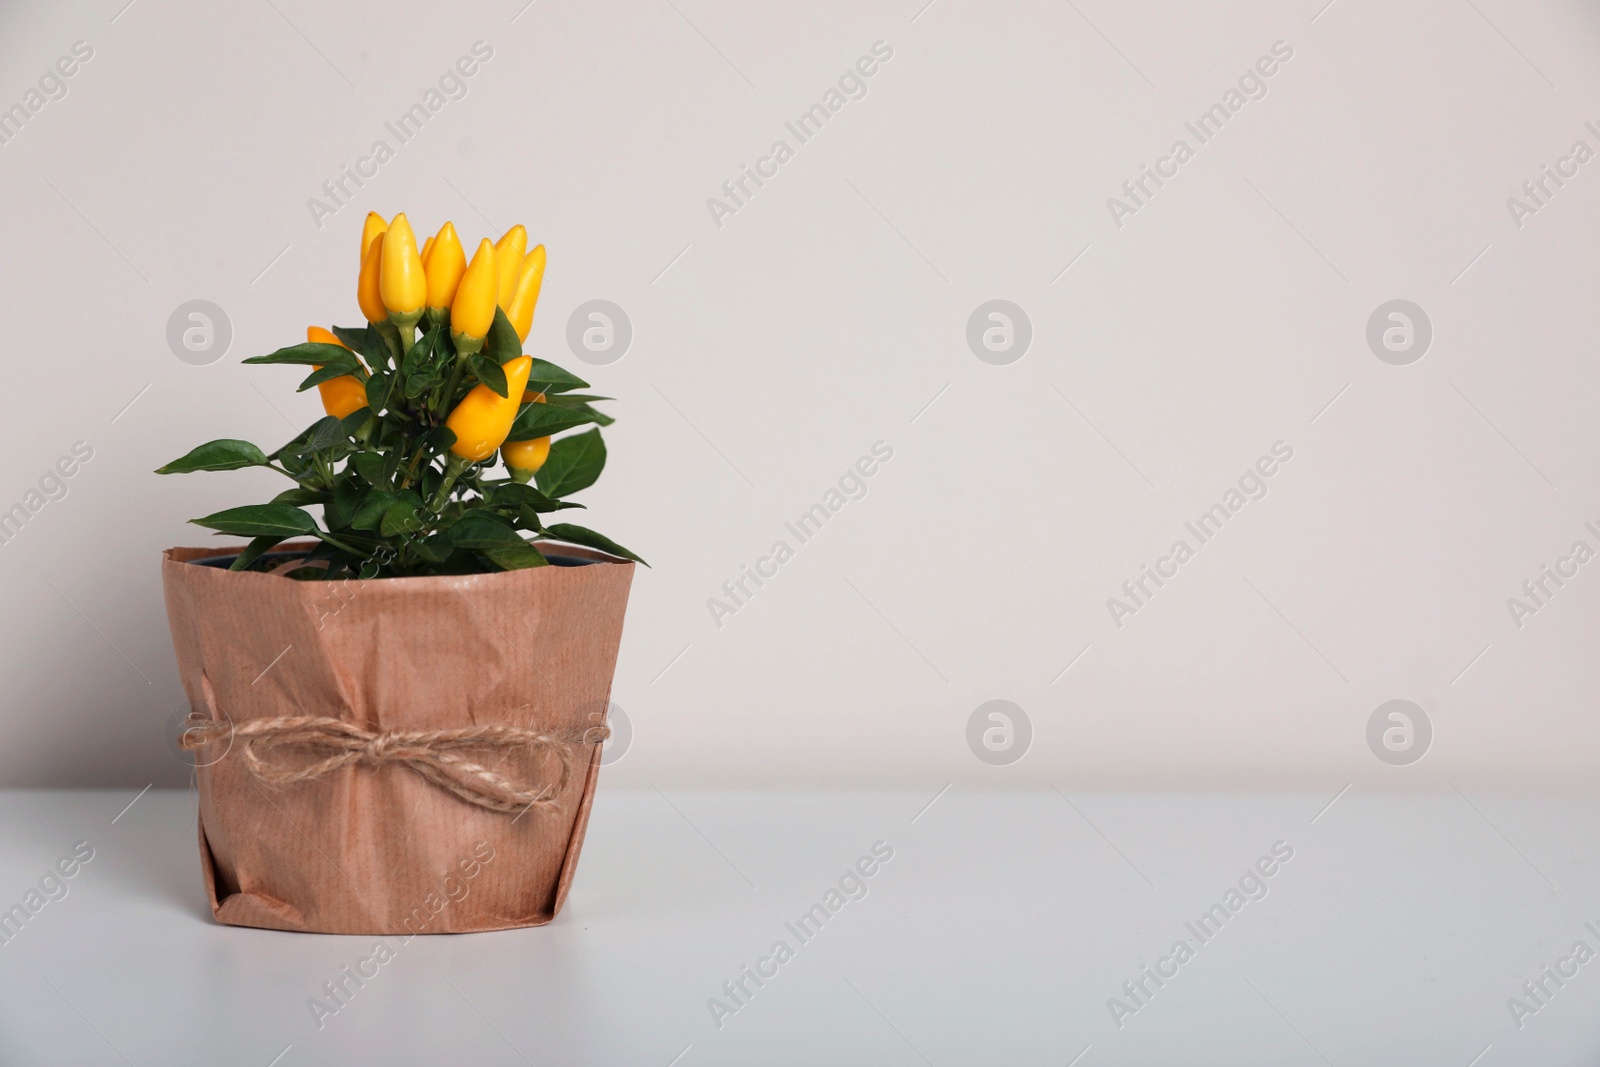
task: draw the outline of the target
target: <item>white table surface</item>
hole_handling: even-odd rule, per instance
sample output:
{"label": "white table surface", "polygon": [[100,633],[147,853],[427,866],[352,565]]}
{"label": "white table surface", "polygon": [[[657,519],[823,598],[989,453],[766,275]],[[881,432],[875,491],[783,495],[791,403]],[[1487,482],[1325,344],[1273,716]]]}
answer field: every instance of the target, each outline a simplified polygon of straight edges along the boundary
{"label": "white table surface", "polygon": [[[319,1029],[307,1004],[323,983],[371,952],[377,939],[279,933],[217,926],[203,902],[196,852],[193,794],[152,789],[124,811],[135,792],[0,792],[0,908],[10,908],[78,840],[91,842],[95,857],[0,950],[0,1062],[6,1065],[621,1064],[1109,1065],[1114,1064],[1428,1065],[1593,1064],[1600,1055],[1600,958],[1585,964],[1517,1027],[1506,1001],[1581,939],[1600,952],[1600,868],[1599,805],[1593,796],[1423,795],[1257,795],[980,794],[951,789],[923,811],[934,793],[745,794],[600,790],[574,889],[561,916],[543,929],[413,939]],[[879,840],[895,851],[867,886],[803,946],[785,929]],[[1268,896],[1247,903],[1203,946],[1186,928],[1280,840],[1295,852],[1267,881]],[[1106,1002],[1183,937],[1195,954],[1118,1029]],[[795,954],[719,1028],[706,1003],[782,938]]]}

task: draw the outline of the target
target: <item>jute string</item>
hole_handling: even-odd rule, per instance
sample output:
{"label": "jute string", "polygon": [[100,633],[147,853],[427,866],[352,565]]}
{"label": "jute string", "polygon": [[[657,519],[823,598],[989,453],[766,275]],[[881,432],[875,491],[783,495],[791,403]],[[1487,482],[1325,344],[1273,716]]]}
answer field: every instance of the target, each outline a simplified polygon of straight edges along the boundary
{"label": "jute string", "polygon": [[[536,730],[512,725],[484,725],[436,731],[372,731],[342,720],[323,717],[277,717],[239,723],[195,718],[188,721],[178,743],[182,750],[191,751],[231,737],[250,773],[269,785],[286,786],[320,779],[341,768],[362,764],[376,767],[397,762],[470,804],[502,813],[520,813],[534,806],[555,808],[572,772],[571,746],[600,744],[611,734],[608,726],[592,727],[576,740],[559,738]],[[558,781],[523,789],[495,771],[457,753],[473,749],[506,751],[518,749],[553,751],[559,759]],[[311,761],[288,764],[273,758],[280,749],[296,748]]]}

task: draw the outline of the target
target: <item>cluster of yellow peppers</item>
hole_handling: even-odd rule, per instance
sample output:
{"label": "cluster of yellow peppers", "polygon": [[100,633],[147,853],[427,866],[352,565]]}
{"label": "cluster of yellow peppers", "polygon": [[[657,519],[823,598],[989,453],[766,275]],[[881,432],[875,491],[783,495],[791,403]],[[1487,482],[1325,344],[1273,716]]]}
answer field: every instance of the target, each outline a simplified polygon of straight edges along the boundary
{"label": "cluster of yellow peppers", "polygon": [[[411,226],[403,212],[389,222],[370,212],[363,227],[357,295],[362,314],[374,325],[393,324],[406,339],[424,318],[434,327],[448,322],[459,358],[465,359],[482,349],[499,307],[524,343],[530,330],[547,263],[543,244],[527,251],[527,231],[521,224],[512,227],[496,243],[483,238],[469,264],[453,224],[448,222],[418,250]],[[532,357],[521,355],[503,365],[509,393],[505,398],[479,383],[449,413],[445,423],[457,436],[451,451],[460,465],[490,459],[498,448],[514,479],[525,482],[547,461],[551,438],[504,443],[523,402],[546,402],[543,393],[525,395]],[[342,376],[318,384],[326,413],[340,419],[368,405],[364,384],[353,376]],[[307,330],[307,341],[343,345],[330,331],[313,325]]]}

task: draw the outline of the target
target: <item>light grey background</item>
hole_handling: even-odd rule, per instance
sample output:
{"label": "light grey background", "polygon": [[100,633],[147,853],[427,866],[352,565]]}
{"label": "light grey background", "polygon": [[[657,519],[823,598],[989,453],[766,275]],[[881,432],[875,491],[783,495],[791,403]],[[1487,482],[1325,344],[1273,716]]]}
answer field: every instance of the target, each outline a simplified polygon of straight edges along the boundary
{"label": "light grey background", "polygon": [[[95,456],[0,552],[4,733],[0,785],[184,783],[164,736],[181,698],[160,595],[159,551],[209,537],[183,520],[277,491],[270,472],[156,479],[150,470],[209,437],[241,436],[272,448],[321,412],[290,369],[239,367],[239,360],[299,339],[307,323],[353,323],[357,236],[366,211],[406,211],[422,234],[449,217],[471,242],[522,220],[551,262],[528,350],[583,372],[612,403],[611,461],[585,519],[656,563],[636,580],[614,694],[633,720],[632,749],[606,773],[612,784],[1201,785],[1438,786],[1455,777],[1542,786],[1576,778],[1596,753],[1593,563],[1518,629],[1505,602],[1598,521],[1593,297],[1600,161],[1589,163],[1518,229],[1505,201],[1580,139],[1600,151],[1600,16],[1591,3],[1494,0],[1179,3],[820,3],[785,7],[658,0],[593,7],[552,0],[407,5],[116,0],[0,7],[0,107],[10,107],[78,40],[95,54],[0,153],[7,389],[0,509],[11,506],[78,440]],[[1247,506],[1120,630],[1105,603],[1281,439],[1295,454]],[[739,613],[715,625],[707,604],[880,439],[895,456]],[[565,350],[568,314],[595,298],[624,307],[635,335],[623,360],[587,369]],[[1432,751],[1409,767],[1384,764],[1366,747],[1368,717],[1390,699],[1413,700],[1431,718]],[[1432,348],[1408,367],[1382,363],[1366,345],[1368,315],[1392,299],[1414,300],[1432,319]],[[1007,367],[981,363],[966,345],[967,317],[991,299],[1014,301],[1032,320],[1032,348]],[[235,338],[219,363],[194,367],[167,350],[168,315],[194,298],[224,307]],[[1010,699],[1031,717],[1032,750],[1007,767],[975,760],[965,737],[975,707]],[[409,144],[384,129],[480,39],[494,56]],[[1279,40],[1294,54],[1209,144],[1184,130]],[[784,130],[880,40],[894,55],[809,144]],[[320,229],[305,202],[382,137],[397,155]],[[1119,229],[1106,201],[1181,136],[1197,154]],[[737,214],[714,223],[706,202],[782,137],[796,154]]]}

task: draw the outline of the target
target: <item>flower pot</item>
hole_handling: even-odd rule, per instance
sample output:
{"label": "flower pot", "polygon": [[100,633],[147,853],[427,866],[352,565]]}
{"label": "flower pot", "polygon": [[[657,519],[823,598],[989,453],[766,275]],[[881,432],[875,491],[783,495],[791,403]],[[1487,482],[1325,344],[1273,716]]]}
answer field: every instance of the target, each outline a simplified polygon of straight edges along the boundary
{"label": "flower pot", "polygon": [[560,911],[575,871],[596,782],[610,690],[634,565],[588,549],[562,547],[555,566],[486,574],[340,581],[301,580],[257,571],[228,572],[216,549],[174,548],[164,553],[163,578],[169,621],[193,724],[186,742],[196,752],[201,866],[214,916],[222,923],[292,931],[387,935],[494,930],[544,924]]}

